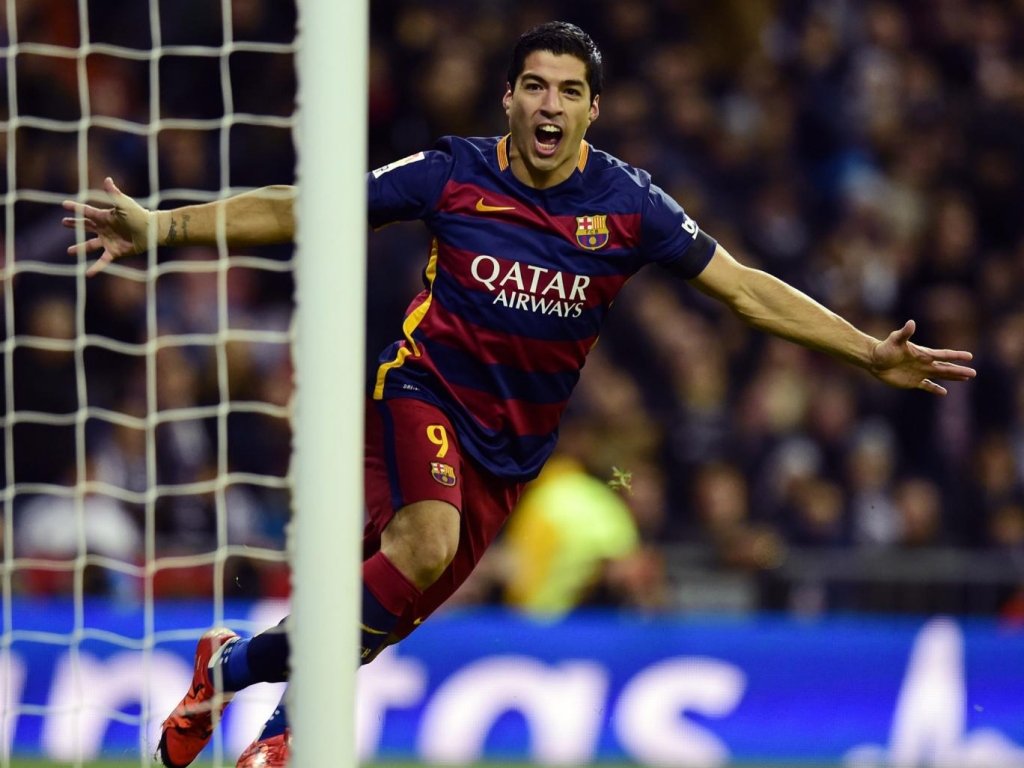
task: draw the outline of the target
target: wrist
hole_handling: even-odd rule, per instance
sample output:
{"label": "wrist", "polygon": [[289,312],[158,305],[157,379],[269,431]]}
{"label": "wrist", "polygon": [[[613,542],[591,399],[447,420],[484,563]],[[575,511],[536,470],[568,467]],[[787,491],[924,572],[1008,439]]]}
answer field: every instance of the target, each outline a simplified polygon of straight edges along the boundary
{"label": "wrist", "polygon": [[151,238],[155,238],[155,246],[161,246],[166,245],[168,233],[170,226],[171,212],[167,210],[158,210],[154,211],[147,211],[147,228]]}
{"label": "wrist", "polygon": [[147,252],[154,241],[158,241],[156,213],[139,207],[137,211],[127,211],[124,215],[124,223],[127,229],[131,242],[133,254],[141,254]]}
{"label": "wrist", "polygon": [[869,371],[875,373],[883,368],[879,363],[878,355],[879,349],[884,341],[868,336],[867,341],[865,363],[863,367]]}

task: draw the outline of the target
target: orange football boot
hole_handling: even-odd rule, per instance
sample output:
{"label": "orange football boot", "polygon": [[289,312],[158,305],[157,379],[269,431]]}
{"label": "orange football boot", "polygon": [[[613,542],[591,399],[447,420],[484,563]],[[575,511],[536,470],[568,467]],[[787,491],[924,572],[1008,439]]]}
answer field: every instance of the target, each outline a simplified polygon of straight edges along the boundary
{"label": "orange football boot", "polygon": [[184,768],[193,762],[210,740],[215,724],[215,711],[217,721],[234,694],[219,694],[215,692],[210,672],[212,664],[225,645],[240,637],[227,628],[215,628],[203,634],[196,647],[194,671],[190,690],[162,725],[162,731],[156,757],[166,768]]}

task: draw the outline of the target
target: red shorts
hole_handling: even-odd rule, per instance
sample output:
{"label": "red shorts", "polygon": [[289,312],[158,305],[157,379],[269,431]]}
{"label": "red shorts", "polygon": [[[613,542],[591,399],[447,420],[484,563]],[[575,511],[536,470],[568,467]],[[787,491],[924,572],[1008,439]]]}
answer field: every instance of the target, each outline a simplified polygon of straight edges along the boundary
{"label": "red shorts", "polygon": [[461,518],[459,543],[454,559],[440,577],[400,619],[395,632],[403,638],[450,597],[467,578],[497,535],[522,493],[524,483],[499,479],[462,454],[453,426],[442,411],[429,403],[413,399],[393,399],[380,401],[367,401],[364,464],[364,478],[367,521],[364,531],[364,560],[379,550],[381,534],[397,510],[414,502],[436,500],[447,502],[459,510]]}

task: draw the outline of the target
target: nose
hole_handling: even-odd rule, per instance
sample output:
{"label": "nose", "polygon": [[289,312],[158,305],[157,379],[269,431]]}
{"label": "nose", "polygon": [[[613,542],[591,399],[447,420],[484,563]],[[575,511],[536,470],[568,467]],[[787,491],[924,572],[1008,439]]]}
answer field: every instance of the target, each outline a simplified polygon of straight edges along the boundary
{"label": "nose", "polygon": [[545,93],[545,97],[541,105],[541,110],[544,115],[548,117],[552,117],[558,115],[563,111],[561,101],[561,96],[557,89],[553,88],[549,88]]}

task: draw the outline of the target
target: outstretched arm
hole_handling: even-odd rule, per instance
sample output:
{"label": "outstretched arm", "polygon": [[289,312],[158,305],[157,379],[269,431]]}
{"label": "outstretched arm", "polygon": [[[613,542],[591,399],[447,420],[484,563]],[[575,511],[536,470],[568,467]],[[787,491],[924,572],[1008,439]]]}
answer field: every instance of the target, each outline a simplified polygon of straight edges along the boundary
{"label": "outstretched arm", "polygon": [[68,254],[79,255],[103,248],[103,252],[98,261],[86,273],[91,276],[101,271],[116,258],[144,252],[154,243],[158,245],[215,245],[218,241],[218,231],[222,226],[227,246],[260,245],[292,241],[295,234],[294,204],[297,188],[283,185],[266,187],[223,200],[162,211],[149,211],[119,190],[108,176],[103,185],[114,207],[100,208],[65,200],[62,207],[74,214],[63,219],[63,226],[73,228],[82,221],[87,232],[94,233],[93,237],[69,247]]}
{"label": "outstretched arm", "polygon": [[811,348],[823,351],[867,370],[878,379],[898,388],[916,388],[944,396],[947,390],[934,380],[964,381],[975,377],[975,370],[959,364],[972,360],[971,352],[929,349],[909,342],[916,327],[913,319],[881,341],[860,331],[842,318],[791,286],[764,272],[740,265],[723,247],[719,246],[703,272],[691,281],[702,292],[725,303],[748,325]]}

